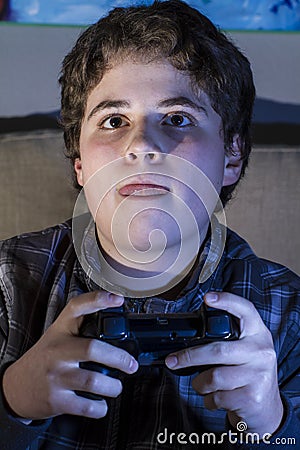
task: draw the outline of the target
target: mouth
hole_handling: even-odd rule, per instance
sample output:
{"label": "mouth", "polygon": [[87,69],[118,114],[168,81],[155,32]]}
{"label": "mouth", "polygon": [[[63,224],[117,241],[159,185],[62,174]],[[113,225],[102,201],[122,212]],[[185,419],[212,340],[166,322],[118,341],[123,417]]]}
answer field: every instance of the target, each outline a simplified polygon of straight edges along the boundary
{"label": "mouth", "polygon": [[149,183],[132,183],[121,187],[117,189],[119,194],[123,196],[149,196],[164,195],[169,193],[170,189],[165,186]]}

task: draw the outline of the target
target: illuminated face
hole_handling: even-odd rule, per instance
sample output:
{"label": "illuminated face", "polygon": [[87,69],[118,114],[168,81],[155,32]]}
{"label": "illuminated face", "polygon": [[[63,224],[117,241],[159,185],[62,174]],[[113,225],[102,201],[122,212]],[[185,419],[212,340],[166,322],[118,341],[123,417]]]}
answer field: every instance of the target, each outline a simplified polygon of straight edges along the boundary
{"label": "illuminated face", "polygon": [[[203,91],[196,95],[191,86],[188,74],[179,71],[165,60],[148,63],[125,61],[108,70],[99,83],[88,96],[86,108],[82,123],[80,142],[80,159],[75,160],[75,168],[79,184],[83,187],[94,174],[108,164],[122,157],[120,168],[126,170],[134,168],[141,173],[129,179],[121,180],[107,194],[100,205],[96,220],[99,239],[108,254],[114,255],[114,242],[111,229],[111,221],[116,210],[124,199],[130,199],[131,204],[137,205],[144,210],[134,217],[129,224],[124,223],[124,234],[128,227],[131,243],[137,249],[144,252],[149,246],[149,233],[156,228],[161,228],[167,239],[167,249],[178,247],[181,237],[175,220],[163,209],[172,203],[172,195],[178,196],[193,212],[200,231],[206,232],[209,220],[204,208],[199,205],[199,198],[184,183],[164,175],[151,174],[151,170],[159,168],[164,172],[166,158],[170,155],[182,158],[190,162],[207,176],[218,194],[223,186],[232,184],[238,179],[240,171],[240,163],[234,162],[230,156],[225,156],[221,117],[213,110],[207,95]],[[148,207],[150,203],[155,206],[157,200],[158,208]],[[237,138],[233,145],[237,147]]]}

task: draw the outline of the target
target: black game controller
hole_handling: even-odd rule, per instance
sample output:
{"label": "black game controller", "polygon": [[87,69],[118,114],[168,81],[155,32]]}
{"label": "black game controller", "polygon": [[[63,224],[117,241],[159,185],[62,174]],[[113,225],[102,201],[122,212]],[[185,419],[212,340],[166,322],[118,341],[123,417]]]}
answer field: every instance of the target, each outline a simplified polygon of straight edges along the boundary
{"label": "black game controller", "polygon": [[[225,311],[207,307],[204,303],[198,311],[186,313],[150,313],[152,314],[125,312],[123,307],[106,309],[85,317],[80,330],[80,335],[85,337],[98,339],[125,350],[135,357],[140,366],[165,366],[165,359],[168,354],[184,349],[216,341],[235,340],[239,338],[239,328],[237,319]],[[90,362],[81,362],[80,367],[86,369],[97,371],[110,376],[117,377],[119,371],[104,366],[98,363]],[[172,370],[172,373],[183,376],[192,374],[206,370],[210,366],[194,366],[182,369]],[[83,393],[90,398],[100,398],[93,394]]]}

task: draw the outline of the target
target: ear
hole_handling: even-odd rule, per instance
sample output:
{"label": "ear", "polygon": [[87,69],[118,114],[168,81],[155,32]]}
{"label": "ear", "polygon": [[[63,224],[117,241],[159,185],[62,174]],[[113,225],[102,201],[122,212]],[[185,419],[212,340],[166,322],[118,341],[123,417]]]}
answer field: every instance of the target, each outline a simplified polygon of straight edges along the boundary
{"label": "ear", "polygon": [[76,158],[74,162],[74,169],[76,173],[78,185],[83,186],[83,180],[82,165],[81,160],[80,158]]}
{"label": "ear", "polygon": [[236,183],[240,177],[243,161],[241,160],[240,141],[239,135],[235,135],[233,139],[233,143],[229,152],[231,153],[225,154],[225,161],[223,181],[223,186],[229,186]]}

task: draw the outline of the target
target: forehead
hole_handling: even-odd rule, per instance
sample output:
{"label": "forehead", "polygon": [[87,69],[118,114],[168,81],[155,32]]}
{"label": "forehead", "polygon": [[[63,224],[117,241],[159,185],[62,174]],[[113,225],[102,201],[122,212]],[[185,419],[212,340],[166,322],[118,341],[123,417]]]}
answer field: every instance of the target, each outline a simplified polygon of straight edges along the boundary
{"label": "forehead", "polygon": [[160,60],[148,63],[139,61],[130,60],[126,60],[115,65],[104,73],[102,78],[88,96],[87,101],[87,112],[99,102],[106,99],[122,99],[151,105],[159,101],[164,98],[178,97],[183,96],[187,97],[194,101],[199,101],[210,104],[208,96],[202,91],[194,88],[190,75],[187,71],[179,71],[166,60]]}

